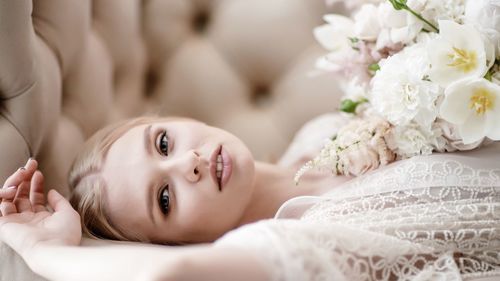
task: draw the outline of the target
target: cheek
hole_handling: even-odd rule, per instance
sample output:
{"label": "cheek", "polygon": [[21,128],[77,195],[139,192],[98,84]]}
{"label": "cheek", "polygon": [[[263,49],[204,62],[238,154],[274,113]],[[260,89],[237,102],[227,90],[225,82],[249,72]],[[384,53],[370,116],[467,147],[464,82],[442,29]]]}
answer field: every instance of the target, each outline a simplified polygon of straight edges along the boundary
{"label": "cheek", "polygon": [[210,233],[225,232],[231,229],[238,223],[243,211],[244,202],[248,202],[246,194],[238,194],[216,194],[211,196],[204,194],[191,194],[193,193],[184,194],[183,198],[177,202],[178,206],[178,212],[175,217],[176,223],[179,229],[186,233]]}

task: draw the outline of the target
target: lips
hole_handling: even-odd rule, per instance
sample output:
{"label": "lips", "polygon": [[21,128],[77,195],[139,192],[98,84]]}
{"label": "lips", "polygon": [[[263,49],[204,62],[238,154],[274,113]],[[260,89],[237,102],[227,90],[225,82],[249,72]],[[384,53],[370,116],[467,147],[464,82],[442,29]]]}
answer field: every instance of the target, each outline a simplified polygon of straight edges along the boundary
{"label": "lips", "polygon": [[219,145],[212,153],[210,159],[210,173],[214,182],[218,187],[219,191],[221,191],[222,190],[221,185],[221,183],[218,177],[217,176],[217,158],[218,160],[220,153],[221,155],[222,146]]}
{"label": "lips", "polygon": [[220,192],[222,190],[229,180],[232,173],[232,160],[230,156],[226,150],[220,145],[212,152],[210,159],[210,173],[214,182],[218,187]]}
{"label": "lips", "polygon": [[222,163],[223,169],[222,167],[221,182],[221,189],[225,187],[225,186],[229,180],[232,174],[232,160],[229,153],[222,147],[221,149]]}

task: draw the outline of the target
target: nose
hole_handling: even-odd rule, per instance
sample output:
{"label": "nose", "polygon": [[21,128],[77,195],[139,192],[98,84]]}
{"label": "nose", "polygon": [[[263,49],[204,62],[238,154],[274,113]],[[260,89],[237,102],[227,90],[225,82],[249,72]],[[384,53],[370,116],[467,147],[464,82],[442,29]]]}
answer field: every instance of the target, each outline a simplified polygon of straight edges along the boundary
{"label": "nose", "polygon": [[168,172],[174,174],[178,174],[183,177],[188,181],[194,183],[199,181],[201,177],[200,168],[200,157],[199,153],[194,150],[189,150],[182,154],[178,155],[166,160],[167,168]]}

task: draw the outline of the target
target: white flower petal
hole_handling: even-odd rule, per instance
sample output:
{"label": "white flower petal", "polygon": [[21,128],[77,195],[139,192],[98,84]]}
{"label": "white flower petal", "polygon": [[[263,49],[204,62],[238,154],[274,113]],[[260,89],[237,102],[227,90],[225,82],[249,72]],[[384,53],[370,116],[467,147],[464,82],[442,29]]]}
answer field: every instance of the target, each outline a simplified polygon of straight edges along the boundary
{"label": "white flower petal", "polygon": [[354,33],[353,28],[354,22],[350,19],[344,16],[331,14],[324,16],[325,21],[329,23],[315,28],[313,31],[315,38],[325,49],[332,51],[340,50],[346,48],[350,47],[349,37],[352,37]]}
{"label": "white flower petal", "polygon": [[490,92],[494,94],[493,106],[491,110],[486,111],[487,126],[487,131],[486,136],[493,140],[500,140],[500,128],[499,124],[500,120],[500,86],[491,82],[487,82],[487,87]]}
{"label": "white flower petal", "polygon": [[335,29],[331,26],[329,25],[323,25],[318,27],[314,28],[313,33],[315,37],[315,38],[325,49],[330,50],[334,50],[338,49],[340,45],[338,41],[342,38],[337,38],[337,33]]}
{"label": "white flower petal", "polygon": [[354,32],[357,37],[363,40],[368,40],[372,41],[376,39],[380,32],[380,24],[377,16],[377,12],[378,8],[372,4],[366,4],[361,7],[354,17],[354,21],[355,23],[354,28]]}
{"label": "white flower petal", "polygon": [[335,26],[352,27],[353,23],[353,20],[348,17],[336,14],[328,14],[323,16],[323,19],[328,23]]}
{"label": "white flower petal", "polygon": [[500,128],[499,124],[500,118],[500,105],[498,104],[500,101],[500,96],[497,96],[496,104],[496,108],[490,112],[487,113],[487,127],[488,133],[485,135],[489,138],[496,141],[500,140]]}
{"label": "white flower petal", "polygon": [[469,84],[473,81],[468,79],[456,82],[447,87],[445,91],[445,98],[442,103],[440,109],[440,116],[445,120],[451,123],[456,124],[463,124],[469,116],[471,114],[471,110],[468,108],[472,89]]}
{"label": "white flower petal", "polygon": [[329,72],[335,71],[339,71],[341,70],[341,66],[340,65],[333,62],[334,61],[329,60],[328,55],[320,57],[316,60],[315,65],[316,68],[322,70]]}
{"label": "white flower petal", "polygon": [[[471,26],[465,25],[460,25],[451,21],[439,21],[440,27],[440,32],[439,37],[429,42],[428,51],[428,55],[432,66],[429,73],[431,80],[445,87],[455,81],[466,78],[478,78],[483,77],[488,70],[486,56],[487,56],[485,43],[479,32]],[[462,52],[465,52],[465,61],[473,57],[472,63],[464,63],[460,62]],[[458,64],[452,66],[450,56],[457,58],[452,61]],[[487,55],[491,53],[490,47]]]}
{"label": "white flower petal", "polygon": [[459,127],[460,134],[463,139],[463,144],[469,144],[477,141],[481,139],[485,136],[486,125],[486,121],[484,115],[471,114],[464,124]]}
{"label": "white flower petal", "polygon": [[461,25],[453,21],[447,20],[440,20],[439,23],[440,34],[443,39],[448,42],[452,43],[454,47],[463,49],[472,50],[478,50],[482,49],[484,53],[484,46],[483,39],[480,34],[475,28],[470,25]]}

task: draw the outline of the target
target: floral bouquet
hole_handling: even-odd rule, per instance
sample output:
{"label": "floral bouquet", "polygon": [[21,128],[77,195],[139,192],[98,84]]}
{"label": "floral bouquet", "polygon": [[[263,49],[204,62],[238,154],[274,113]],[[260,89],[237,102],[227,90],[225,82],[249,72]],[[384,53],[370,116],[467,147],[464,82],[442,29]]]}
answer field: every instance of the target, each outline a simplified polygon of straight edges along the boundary
{"label": "floral bouquet", "polygon": [[[330,53],[318,59],[316,67],[323,71],[340,73],[343,78],[344,95],[340,110],[352,116],[352,120],[327,142],[319,155],[300,169],[295,178],[296,182],[308,169],[325,167],[335,174],[352,175],[356,176],[394,161],[419,155],[428,155],[434,152],[449,152],[459,150],[470,150],[500,139],[500,60],[500,0],[348,0],[345,5],[351,13],[351,17],[332,14],[323,17],[327,24],[317,27],[314,31],[315,37]],[[335,3],[340,0],[328,0]]]}

